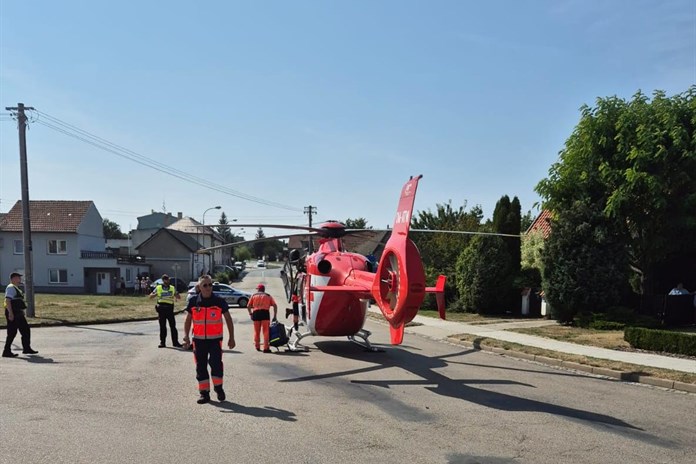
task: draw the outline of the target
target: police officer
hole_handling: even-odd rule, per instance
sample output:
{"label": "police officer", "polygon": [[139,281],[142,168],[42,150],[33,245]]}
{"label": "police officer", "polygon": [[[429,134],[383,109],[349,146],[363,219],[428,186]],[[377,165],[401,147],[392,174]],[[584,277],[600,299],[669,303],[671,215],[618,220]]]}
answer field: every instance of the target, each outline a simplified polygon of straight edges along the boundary
{"label": "police officer", "polygon": [[32,349],[30,342],[30,328],[25,316],[26,303],[24,299],[24,294],[19,287],[22,275],[13,271],[10,275],[10,283],[5,290],[4,306],[7,323],[7,336],[3,352],[1,357],[15,357],[19,355],[12,353],[11,347],[18,330],[21,335],[23,350],[23,354],[36,354],[39,352]]}
{"label": "police officer", "polygon": [[174,300],[180,300],[180,296],[173,285],[170,284],[170,280],[168,274],[162,274],[162,284],[158,284],[149,296],[150,299],[157,297],[157,303],[155,308],[158,314],[160,330],[160,343],[158,347],[162,348],[166,346],[167,326],[168,321],[171,331],[172,344],[176,347],[182,347],[178,339],[178,333],[176,327],[176,323],[174,315]]}
{"label": "police officer", "polygon": [[[184,325],[185,335],[183,339],[186,347],[190,344],[189,333],[193,324],[193,348],[196,365],[196,375],[200,397],[197,401],[198,404],[208,403],[210,399],[210,381],[212,376],[213,386],[219,401],[224,401],[226,397],[223,387],[223,374],[222,351],[223,327],[222,318],[226,323],[229,334],[228,347],[231,349],[235,347],[234,329],[232,319],[227,302],[222,298],[214,295],[212,291],[212,280],[210,276],[204,275],[199,278],[200,293],[189,300],[186,310],[186,317]],[[210,376],[207,367],[208,363],[210,367]]]}
{"label": "police officer", "polygon": [[273,307],[273,320],[277,319],[277,305],[273,297],[265,292],[265,287],[262,283],[257,286],[257,292],[249,300],[247,306],[248,312],[254,324],[254,344],[257,351],[260,351],[260,331],[263,330],[264,342],[264,353],[271,353],[269,344],[270,308]]}

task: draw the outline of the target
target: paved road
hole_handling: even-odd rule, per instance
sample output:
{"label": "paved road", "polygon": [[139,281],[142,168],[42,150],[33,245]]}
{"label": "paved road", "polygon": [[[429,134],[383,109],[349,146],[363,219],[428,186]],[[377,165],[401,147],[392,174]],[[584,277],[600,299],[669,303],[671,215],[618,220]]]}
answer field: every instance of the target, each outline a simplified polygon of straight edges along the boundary
{"label": "paved road", "polygon": [[[384,353],[368,353],[341,339],[315,338],[309,353],[261,354],[252,349],[250,324],[244,309],[233,309],[239,347],[225,353],[228,402],[198,405],[192,353],[169,349],[157,349],[157,322],[138,322],[98,326],[37,328],[34,333],[39,356],[0,360],[0,463],[122,463],[235,462],[242,463],[405,462],[420,463],[690,463],[696,451],[696,395],[599,379],[571,372],[475,351],[410,334],[402,347],[389,347],[386,325],[367,321],[375,342],[384,346]],[[280,300],[278,280],[264,274],[268,285]],[[256,283],[253,279],[243,283],[248,289]]]}

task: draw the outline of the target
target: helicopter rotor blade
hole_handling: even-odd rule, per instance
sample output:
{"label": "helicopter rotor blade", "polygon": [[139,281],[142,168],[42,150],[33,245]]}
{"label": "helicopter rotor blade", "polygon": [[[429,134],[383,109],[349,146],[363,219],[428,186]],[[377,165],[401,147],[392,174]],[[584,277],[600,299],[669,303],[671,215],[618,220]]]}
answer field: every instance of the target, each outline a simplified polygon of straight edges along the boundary
{"label": "helicopter rotor blade", "polygon": [[206,254],[212,251],[228,248],[252,244],[262,242],[275,240],[279,239],[295,237],[300,237],[315,236],[318,234],[290,234],[286,235],[278,235],[256,239],[237,242],[227,244],[204,248],[197,250],[196,253],[201,254]]}
{"label": "helicopter rotor blade", "polygon": [[251,227],[273,229],[303,230],[311,232],[321,233],[324,232],[324,229],[315,228],[306,226],[302,226],[282,224],[250,224],[233,223],[221,225],[219,224],[199,225],[194,227],[201,228],[234,228]]}

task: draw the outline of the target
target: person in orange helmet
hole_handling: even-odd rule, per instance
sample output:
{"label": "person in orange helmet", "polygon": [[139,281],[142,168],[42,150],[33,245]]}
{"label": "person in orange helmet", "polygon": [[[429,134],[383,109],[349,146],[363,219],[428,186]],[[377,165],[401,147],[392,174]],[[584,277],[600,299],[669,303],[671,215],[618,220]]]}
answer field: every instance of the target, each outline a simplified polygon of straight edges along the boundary
{"label": "person in orange helmet", "polygon": [[264,345],[263,353],[271,353],[269,342],[270,312],[270,308],[273,307],[273,320],[277,320],[277,305],[272,296],[265,292],[265,287],[262,283],[257,286],[257,292],[250,299],[247,305],[249,315],[254,323],[254,344],[257,351],[260,351],[260,333],[263,329]]}

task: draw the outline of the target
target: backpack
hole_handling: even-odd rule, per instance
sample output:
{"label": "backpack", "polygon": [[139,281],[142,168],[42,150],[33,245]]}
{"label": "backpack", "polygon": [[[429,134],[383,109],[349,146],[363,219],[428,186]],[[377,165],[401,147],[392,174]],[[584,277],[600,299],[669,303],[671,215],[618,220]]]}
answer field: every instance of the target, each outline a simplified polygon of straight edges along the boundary
{"label": "backpack", "polygon": [[269,345],[278,348],[285,345],[289,342],[289,338],[287,334],[287,330],[284,324],[278,322],[278,321],[274,321],[270,324],[269,331]]}

